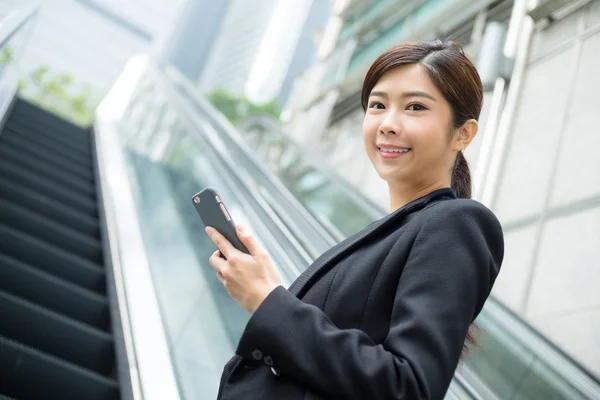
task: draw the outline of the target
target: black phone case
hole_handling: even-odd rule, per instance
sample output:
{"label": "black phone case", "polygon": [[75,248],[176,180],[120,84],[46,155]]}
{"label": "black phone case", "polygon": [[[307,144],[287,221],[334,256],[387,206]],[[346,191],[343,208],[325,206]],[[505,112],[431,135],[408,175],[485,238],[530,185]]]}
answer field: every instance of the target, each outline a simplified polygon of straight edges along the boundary
{"label": "black phone case", "polygon": [[[237,249],[245,253],[249,254],[248,250],[238,237],[236,232],[235,225],[228,211],[215,190],[210,186],[193,196],[192,200],[195,208],[205,226],[209,226],[214,228],[222,234]],[[230,217],[228,221],[226,214]]]}

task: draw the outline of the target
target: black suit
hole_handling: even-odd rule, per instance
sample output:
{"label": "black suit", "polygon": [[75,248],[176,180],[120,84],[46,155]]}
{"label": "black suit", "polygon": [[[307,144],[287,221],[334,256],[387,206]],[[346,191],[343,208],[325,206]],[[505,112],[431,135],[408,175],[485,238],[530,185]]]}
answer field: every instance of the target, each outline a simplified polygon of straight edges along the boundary
{"label": "black suit", "polygon": [[222,399],[298,400],[319,399],[442,399],[450,383],[461,353],[468,328],[480,311],[490,292],[503,258],[503,236],[500,224],[492,212],[474,200],[456,199],[451,189],[441,189],[408,204],[327,251],[292,284],[289,290],[279,287],[268,296],[249,321],[233,359],[226,365],[222,379]]}

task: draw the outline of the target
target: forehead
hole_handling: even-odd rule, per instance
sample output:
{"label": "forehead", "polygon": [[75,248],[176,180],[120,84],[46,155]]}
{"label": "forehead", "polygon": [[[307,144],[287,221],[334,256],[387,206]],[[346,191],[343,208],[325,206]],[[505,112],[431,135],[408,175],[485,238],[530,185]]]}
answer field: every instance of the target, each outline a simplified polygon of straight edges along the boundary
{"label": "forehead", "polygon": [[410,64],[393,68],[382,75],[371,91],[379,90],[392,93],[398,93],[412,91],[422,91],[437,97],[442,96],[424,68],[418,64]]}

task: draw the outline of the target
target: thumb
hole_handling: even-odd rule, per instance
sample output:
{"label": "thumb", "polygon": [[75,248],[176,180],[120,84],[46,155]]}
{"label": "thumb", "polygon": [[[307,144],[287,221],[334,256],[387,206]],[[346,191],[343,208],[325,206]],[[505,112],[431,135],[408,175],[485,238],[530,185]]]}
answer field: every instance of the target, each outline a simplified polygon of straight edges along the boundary
{"label": "thumb", "polygon": [[240,240],[246,247],[249,251],[251,255],[255,256],[260,254],[264,252],[263,248],[258,242],[244,226],[237,224],[236,227],[237,234]]}

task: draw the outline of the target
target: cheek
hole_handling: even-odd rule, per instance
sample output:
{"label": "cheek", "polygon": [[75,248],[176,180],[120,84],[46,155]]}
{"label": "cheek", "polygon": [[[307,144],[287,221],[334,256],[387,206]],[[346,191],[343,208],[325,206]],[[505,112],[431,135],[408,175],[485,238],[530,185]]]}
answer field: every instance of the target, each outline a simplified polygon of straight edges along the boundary
{"label": "cheek", "polygon": [[407,133],[409,133],[411,142],[414,146],[419,148],[421,153],[425,153],[435,155],[439,153],[447,147],[449,132],[446,126],[433,119],[423,119],[411,127],[411,129],[407,129]]}

